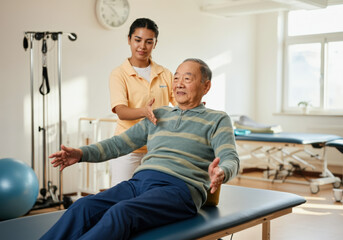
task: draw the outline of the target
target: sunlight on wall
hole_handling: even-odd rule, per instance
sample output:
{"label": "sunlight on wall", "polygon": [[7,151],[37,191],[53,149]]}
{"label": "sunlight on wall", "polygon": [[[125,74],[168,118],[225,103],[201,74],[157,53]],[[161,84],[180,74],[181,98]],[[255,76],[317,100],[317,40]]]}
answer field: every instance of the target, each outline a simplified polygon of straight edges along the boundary
{"label": "sunlight on wall", "polygon": [[217,69],[225,65],[227,65],[231,64],[232,60],[232,55],[231,51],[226,51],[210,59],[207,59],[206,62],[209,66],[213,72]]}
{"label": "sunlight on wall", "polygon": [[[63,83],[61,89],[62,93],[62,119],[68,119],[73,117],[77,117],[81,115],[80,113],[82,113],[86,111],[88,105],[87,96],[87,79],[84,77],[79,77],[71,80],[67,82]],[[23,109],[24,113],[23,115],[25,120],[24,122],[25,132],[27,134],[31,134],[31,98],[30,93],[24,97]],[[34,111],[35,121],[37,124],[37,114],[42,113],[41,96],[39,93],[34,93]],[[51,105],[49,108],[53,110],[52,115],[49,114],[50,118],[54,119],[58,118],[58,104],[57,99],[55,102],[45,103]],[[80,99],[77,102],[76,99]],[[53,94],[54,89],[52,89]]]}
{"label": "sunlight on wall", "polygon": [[206,102],[206,107],[209,108],[218,110],[225,111],[225,105],[226,99],[225,94],[226,76],[224,73],[219,75],[212,78],[212,83],[210,91],[203,97],[203,101]]}
{"label": "sunlight on wall", "polygon": [[62,110],[63,114],[61,118],[66,119],[78,117],[83,113],[87,111],[87,107],[89,106],[88,97],[89,95],[88,90],[88,86],[86,77],[79,77],[72,79],[67,82],[62,84]]}
{"label": "sunlight on wall", "polygon": [[227,68],[232,61],[232,55],[230,51],[226,51],[210,59],[206,60],[206,62],[209,66],[213,74],[212,79],[212,83],[211,88],[207,95],[205,95],[203,99],[206,103],[206,107],[214,109],[219,110],[225,111],[226,103],[226,81],[227,77],[226,73],[223,73],[223,67]]}
{"label": "sunlight on wall", "polygon": [[24,122],[24,127],[25,135],[30,134],[31,134],[31,99],[30,95],[26,95],[24,98],[23,107],[24,105],[23,109],[24,113],[23,112],[24,119],[27,119]]}

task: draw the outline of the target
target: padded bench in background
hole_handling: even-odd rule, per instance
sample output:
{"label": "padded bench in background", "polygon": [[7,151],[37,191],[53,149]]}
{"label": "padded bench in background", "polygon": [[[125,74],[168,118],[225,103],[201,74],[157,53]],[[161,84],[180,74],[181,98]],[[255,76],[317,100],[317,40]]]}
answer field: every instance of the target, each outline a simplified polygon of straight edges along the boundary
{"label": "padded bench in background", "polygon": [[[341,138],[340,136],[327,134],[301,133],[282,132],[273,134],[263,133],[254,133],[236,136],[236,143],[239,148],[244,150],[244,152],[239,153],[241,162],[240,166],[242,170],[248,167],[267,168],[267,178],[261,178],[253,177],[253,178],[257,180],[278,181],[278,179],[269,178],[269,173],[273,173],[276,177],[281,171],[279,170],[285,170],[289,173],[280,182],[288,182],[304,184],[309,184],[311,193],[319,193],[319,186],[327,184],[331,184],[336,188],[340,187],[341,181],[338,177],[334,176],[327,166],[327,159],[325,155],[325,148],[329,142],[334,142]],[[319,178],[312,179],[309,181],[292,180],[286,179],[292,171],[296,165],[300,167],[300,165],[311,168],[313,170],[317,168],[306,159],[308,158],[319,161],[317,162],[321,164],[321,174]],[[321,149],[321,154],[313,153],[309,147],[317,149]],[[239,177],[252,178],[252,177],[239,175]],[[304,159],[303,154],[308,157]]]}
{"label": "padded bench in background", "polygon": [[343,154],[343,138],[339,139],[338,139],[326,142],[326,146],[333,147],[334,147]]}

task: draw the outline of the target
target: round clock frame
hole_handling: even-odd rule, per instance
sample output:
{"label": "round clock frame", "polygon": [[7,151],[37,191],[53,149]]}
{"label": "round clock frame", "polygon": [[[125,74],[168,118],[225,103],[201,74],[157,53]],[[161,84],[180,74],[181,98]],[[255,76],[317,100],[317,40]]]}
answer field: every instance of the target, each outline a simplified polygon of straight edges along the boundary
{"label": "round clock frame", "polygon": [[103,27],[110,30],[115,29],[122,25],[127,21],[129,14],[130,10],[130,6],[129,5],[128,0],[97,0],[96,7],[96,15],[99,22]]}

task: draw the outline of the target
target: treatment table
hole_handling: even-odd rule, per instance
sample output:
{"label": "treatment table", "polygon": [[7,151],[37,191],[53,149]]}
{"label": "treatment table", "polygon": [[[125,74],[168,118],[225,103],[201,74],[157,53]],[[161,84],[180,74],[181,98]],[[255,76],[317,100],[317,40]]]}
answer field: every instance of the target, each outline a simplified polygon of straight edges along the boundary
{"label": "treatment table", "polygon": [[[318,193],[320,184],[321,185],[332,183],[335,188],[340,187],[341,183],[340,179],[332,174],[327,167],[327,160],[325,156],[325,146],[331,142],[334,144],[336,140],[342,138],[339,136],[326,134],[298,133],[283,132],[279,133],[252,133],[244,135],[236,135],[236,144],[247,153],[240,154],[241,164],[241,171],[247,167],[267,167],[267,169],[275,169],[271,172],[278,174],[283,167],[288,166],[292,167],[301,165],[315,169],[315,166],[307,161],[303,156],[303,154],[312,159],[321,161],[322,167],[321,178],[314,179],[309,182],[283,179],[282,181],[284,181],[309,184],[312,193]],[[309,150],[309,146],[315,149],[322,149],[322,154],[314,154]],[[268,177],[263,179],[264,180],[276,181],[276,179],[269,179],[269,173]],[[253,161],[249,166],[248,159],[252,159]],[[288,151],[287,149],[296,149],[292,151]]]}
{"label": "treatment table", "polygon": [[[261,239],[265,240],[270,239],[270,221],[281,216],[291,213],[293,208],[305,202],[304,198],[294,194],[282,192],[227,185],[226,184],[221,186],[220,200],[218,206],[204,207],[199,211],[198,215],[192,218],[145,231],[132,236],[132,240],[187,240],[194,239],[211,240],[220,238],[234,233],[259,224],[263,225],[262,230]],[[33,240],[37,240],[41,236],[60,218],[65,210],[49,213],[24,217],[0,222],[0,231],[2,240],[18,239]]]}
{"label": "treatment table", "polygon": [[328,147],[333,147],[335,148],[343,154],[343,138],[339,139],[338,139],[326,142],[325,146],[326,145]]}

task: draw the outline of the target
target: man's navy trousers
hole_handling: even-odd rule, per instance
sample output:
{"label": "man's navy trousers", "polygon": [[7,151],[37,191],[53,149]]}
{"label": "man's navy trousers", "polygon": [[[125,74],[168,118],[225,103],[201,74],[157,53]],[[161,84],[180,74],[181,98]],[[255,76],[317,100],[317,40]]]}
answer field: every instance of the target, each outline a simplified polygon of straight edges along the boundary
{"label": "man's navy trousers", "polygon": [[196,207],[191,196],[190,191],[184,181],[170,175],[153,170],[146,170],[136,173],[130,181],[125,181],[107,190],[94,195],[90,195],[82,198],[73,203],[59,220],[41,239],[104,239],[121,240],[128,239],[134,234],[143,230],[163,225],[195,216],[197,212]]}

